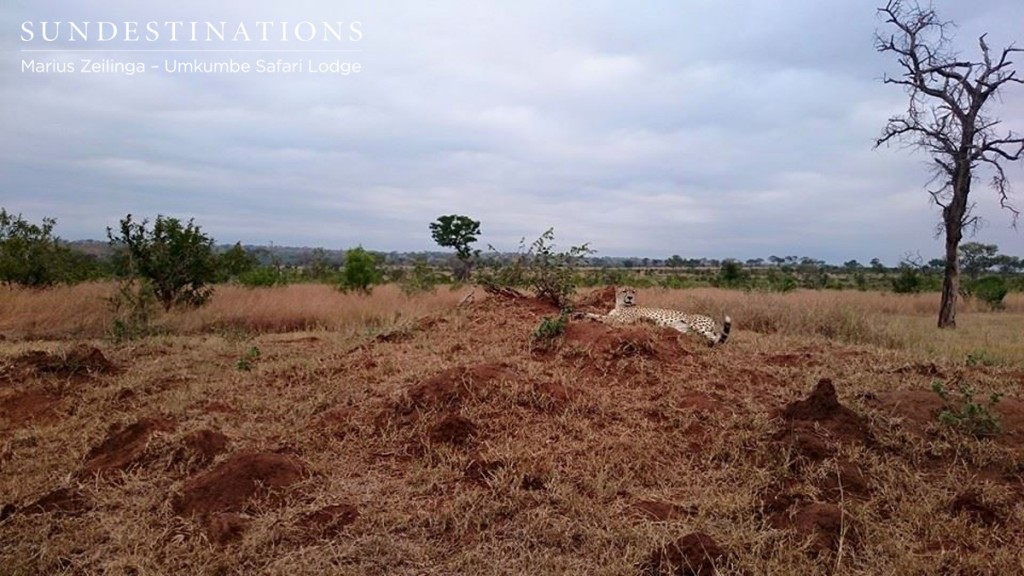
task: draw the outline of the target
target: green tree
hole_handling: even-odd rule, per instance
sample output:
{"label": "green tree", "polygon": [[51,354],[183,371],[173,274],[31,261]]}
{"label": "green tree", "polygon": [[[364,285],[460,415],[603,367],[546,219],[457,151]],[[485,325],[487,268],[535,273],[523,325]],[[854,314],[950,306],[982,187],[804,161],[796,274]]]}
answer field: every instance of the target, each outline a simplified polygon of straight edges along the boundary
{"label": "green tree", "polygon": [[202,232],[191,218],[184,226],[179,219],[158,215],[151,230],[147,228],[148,220],[134,222],[130,213],[120,223],[118,234],[108,227],[107,234],[112,247],[118,251],[124,267],[124,272],[129,279],[142,278],[148,281],[149,288],[166,311],[177,305],[196,306],[206,303],[212,295],[214,289],[211,285],[217,280],[217,261],[213,253],[213,239]]}
{"label": "green tree", "polygon": [[747,281],[747,274],[742,265],[739,261],[732,259],[727,259],[721,263],[721,265],[716,282],[719,286],[726,287],[737,287],[745,285]]}
{"label": "green tree", "polygon": [[377,261],[373,254],[366,251],[361,245],[346,252],[345,263],[342,271],[340,288],[345,291],[356,290],[368,295],[372,290],[372,286],[380,281],[380,274],[377,268]]}
{"label": "green tree", "polygon": [[30,287],[45,287],[59,282],[72,280],[71,268],[89,265],[88,259],[75,258],[70,251],[52,232],[57,220],[50,218],[44,218],[41,225],[28,222],[20,214],[15,216],[0,207],[0,281],[6,284],[17,284]]}
{"label": "green tree", "polygon": [[984,244],[976,242],[969,242],[962,244],[959,248],[959,254],[962,272],[972,279],[976,279],[981,273],[987,270],[995,264],[998,251],[997,245],[991,244]]}
{"label": "green tree", "polygon": [[457,258],[460,264],[455,270],[456,280],[465,281],[470,277],[473,260],[481,251],[472,249],[471,245],[477,241],[480,234],[480,222],[463,215],[445,215],[438,217],[436,222],[430,223],[429,227],[434,241],[440,246],[455,249]]}
{"label": "green tree", "polygon": [[258,260],[255,255],[251,254],[237,241],[231,248],[219,255],[217,259],[218,275],[218,281],[224,281],[235,280],[252,271],[258,266]]}
{"label": "green tree", "polygon": [[971,288],[974,295],[978,298],[985,302],[994,310],[1001,310],[1005,306],[1003,301],[1008,292],[1008,287],[1005,280],[998,276],[987,276],[972,282]]}

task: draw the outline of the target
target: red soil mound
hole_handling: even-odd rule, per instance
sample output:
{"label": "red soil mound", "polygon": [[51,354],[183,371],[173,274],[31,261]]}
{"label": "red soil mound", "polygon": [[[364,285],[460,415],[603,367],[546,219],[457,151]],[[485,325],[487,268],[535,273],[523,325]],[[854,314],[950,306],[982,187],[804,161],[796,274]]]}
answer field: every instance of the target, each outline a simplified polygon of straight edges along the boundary
{"label": "red soil mound", "polygon": [[359,516],[358,508],[349,504],[338,504],[325,507],[310,513],[306,514],[299,519],[298,523],[306,532],[321,538],[331,538],[337,536],[343,529],[357,520]]}
{"label": "red soil mound", "polygon": [[139,464],[143,457],[150,437],[156,432],[170,432],[176,428],[176,421],[164,418],[145,418],[122,429],[112,431],[102,443],[94,447],[87,453],[83,467],[78,475],[83,476],[92,474],[101,475],[111,471],[127,470]]}
{"label": "red soil mound", "polygon": [[249,525],[250,521],[239,514],[230,512],[212,514],[206,521],[206,533],[209,540],[216,545],[221,546],[225,546],[241,539]]}
{"label": "red soil mound", "polygon": [[60,397],[49,394],[36,390],[29,390],[8,395],[0,399],[0,418],[6,419],[10,425],[16,428],[33,423],[45,422],[52,419],[55,410],[61,401]]}
{"label": "red soil mound", "polygon": [[273,453],[240,453],[229,458],[210,470],[194,478],[186,483],[182,494],[172,501],[172,507],[178,515],[198,514],[204,515],[216,512],[242,512],[251,499],[259,497],[269,490],[284,488],[302,480],[307,474],[305,467],[290,456]]}
{"label": "red soil mound", "polygon": [[469,367],[457,367],[445,370],[426,380],[413,386],[409,391],[409,396],[415,408],[436,408],[457,405],[467,398],[472,397],[479,393],[484,386],[503,381],[515,380],[519,375],[510,367],[502,364],[490,363]]}
{"label": "red soil mound", "polygon": [[90,502],[76,490],[67,488],[60,488],[49,493],[21,509],[22,514],[31,515],[51,512],[61,515],[69,515],[73,516],[81,514],[91,508]]}
{"label": "red soil mound", "polygon": [[718,573],[715,565],[721,565],[726,560],[726,553],[711,536],[703,533],[691,533],[654,551],[647,562],[642,566],[641,574],[653,576],[711,576]]}
{"label": "red soil mound", "polygon": [[213,461],[215,457],[225,451],[229,440],[227,436],[220,432],[208,429],[202,429],[188,434],[182,439],[181,444],[175,452],[173,461],[177,463],[189,463],[194,470],[205,466]]}
{"label": "red soil mound", "polygon": [[[792,517],[784,516],[776,516],[773,520],[773,525],[779,528],[791,528],[804,537],[810,537],[808,552],[811,556],[816,556],[827,551],[834,551],[838,550],[839,543],[844,536],[843,531],[844,517],[841,509],[833,503],[810,503],[798,509]],[[847,539],[852,534],[852,530],[847,529]]]}
{"label": "red soil mound", "polygon": [[603,314],[614,308],[616,297],[616,287],[609,286],[604,288],[594,291],[579,299],[575,304],[574,309],[577,311],[590,311]]}
{"label": "red soil mound", "polygon": [[830,379],[821,379],[807,399],[793,402],[783,408],[779,414],[784,422],[784,427],[775,435],[775,439],[790,446],[795,452],[812,461],[819,461],[832,455],[835,443],[852,443],[869,444],[871,440],[870,432],[864,420],[853,411],[839,403],[834,386]]}
{"label": "red soil mound", "polygon": [[107,359],[99,349],[82,344],[62,354],[52,354],[41,351],[30,351],[14,359],[12,366],[6,374],[9,379],[24,378],[33,374],[47,374],[68,377],[81,376],[85,377],[106,374],[117,374],[120,370]]}
{"label": "red soil mound", "polygon": [[967,491],[956,496],[951,502],[949,506],[950,512],[954,514],[963,514],[976,521],[988,526],[996,525],[1005,523],[1005,516],[997,507],[984,502],[980,494],[974,491]]}
{"label": "red soil mound", "polygon": [[436,443],[444,443],[456,445],[462,445],[467,443],[477,435],[477,426],[467,418],[455,414],[447,416],[435,425],[430,432],[430,440]]}
{"label": "red soil mound", "polygon": [[608,360],[636,357],[655,358],[666,361],[694,354],[683,345],[679,332],[668,328],[658,328],[642,326],[618,326],[614,327],[598,322],[583,321],[570,323],[565,332],[564,347],[570,356],[582,350],[592,355],[596,354]]}
{"label": "red soil mound", "polygon": [[[873,394],[866,399],[866,403],[888,415],[903,419],[903,426],[912,432],[923,434],[939,423],[939,415],[948,405],[932,390],[908,390]],[[999,419],[1002,432],[995,435],[994,439],[1005,446],[1021,448],[1024,440],[1024,401],[1015,398],[1003,397],[989,411]],[[957,394],[952,394],[951,408],[958,411],[963,408],[963,399]],[[978,404],[987,405],[988,397],[980,394],[973,401]]]}

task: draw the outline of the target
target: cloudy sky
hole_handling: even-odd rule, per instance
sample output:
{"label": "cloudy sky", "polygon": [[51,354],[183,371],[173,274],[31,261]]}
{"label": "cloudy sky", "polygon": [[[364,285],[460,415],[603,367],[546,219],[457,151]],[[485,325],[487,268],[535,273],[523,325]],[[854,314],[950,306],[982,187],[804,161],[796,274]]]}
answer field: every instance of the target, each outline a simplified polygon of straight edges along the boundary
{"label": "cloudy sky", "polygon": [[[217,2],[185,0],[156,7],[129,0],[100,1],[6,1],[0,9],[0,206],[31,219],[58,218],[57,234],[68,239],[100,238],[125,215],[192,217],[219,242],[404,250],[434,249],[427,224],[443,213],[467,214],[483,222],[481,244],[508,250],[553,226],[559,246],[589,242],[602,256],[715,257],[809,256],[838,263],[852,258],[896,264],[909,251],[929,259],[942,253],[934,232],[939,213],[926,195],[927,157],[896,147],[871,149],[887,117],[905,110],[907,96],[879,79],[897,71],[893,59],[873,51],[877,3],[845,0],[730,1],[714,0],[651,0],[640,2],[519,0]],[[993,48],[1024,40],[1024,3],[1019,0],[934,1],[941,15],[958,23],[956,47],[973,58],[982,31]],[[1013,231],[991,192],[980,183],[973,193],[979,215],[989,222],[973,239],[998,244],[1004,253],[1024,255],[1024,231]],[[164,61],[193,62],[301,62],[303,70],[271,73],[169,73]],[[165,23],[178,21],[247,26],[251,41],[177,37],[172,41]],[[1006,126],[1024,132],[1024,87],[1014,86],[996,106]],[[129,76],[121,72],[80,73],[86,59],[106,63],[143,62],[146,72]],[[308,66],[337,62],[360,64],[358,74],[311,74]],[[301,40],[312,28],[341,20],[347,36]],[[1017,206],[1024,206],[1024,168],[1012,166]],[[27,71],[26,63],[75,66],[75,73]],[[99,21],[116,23],[118,40],[100,41]],[[43,39],[42,22],[65,22],[54,42]],[[67,21],[85,26],[88,38],[69,41]],[[139,22],[139,41],[124,42],[125,22]],[[254,22],[272,22],[267,42],[260,38]],[[148,22],[154,22],[159,38],[145,38]],[[106,52],[32,52],[75,48]]]}

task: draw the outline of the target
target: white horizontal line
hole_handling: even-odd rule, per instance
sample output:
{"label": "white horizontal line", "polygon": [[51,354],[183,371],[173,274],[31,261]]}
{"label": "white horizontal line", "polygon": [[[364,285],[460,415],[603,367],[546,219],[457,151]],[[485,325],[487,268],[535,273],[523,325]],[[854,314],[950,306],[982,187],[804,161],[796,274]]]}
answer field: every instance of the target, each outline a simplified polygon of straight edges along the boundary
{"label": "white horizontal line", "polygon": [[47,52],[56,53],[65,52],[69,53],[80,52],[122,52],[145,53],[179,53],[183,52],[194,53],[316,53],[357,53],[363,51],[359,49],[318,50],[290,49],[168,49],[164,50],[160,49],[149,50],[145,49],[22,49],[21,52]]}

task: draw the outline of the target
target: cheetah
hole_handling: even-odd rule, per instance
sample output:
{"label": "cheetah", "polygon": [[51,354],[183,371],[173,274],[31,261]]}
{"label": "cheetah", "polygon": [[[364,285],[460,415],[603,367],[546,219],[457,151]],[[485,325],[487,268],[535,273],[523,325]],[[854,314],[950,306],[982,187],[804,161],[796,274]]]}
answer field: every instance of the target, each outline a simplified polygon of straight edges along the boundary
{"label": "cheetah", "polygon": [[710,316],[695,314],[687,314],[677,310],[637,307],[635,303],[636,295],[636,289],[624,287],[617,289],[615,308],[606,315],[588,313],[585,317],[611,324],[627,324],[639,321],[651,322],[659,326],[669,327],[684,333],[695,332],[706,338],[711,345],[723,344],[727,341],[731,327],[731,320],[730,316],[725,316],[721,332],[717,334],[715,321]]}

